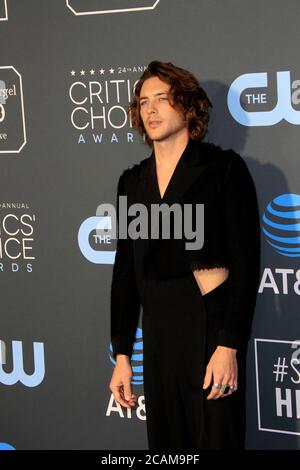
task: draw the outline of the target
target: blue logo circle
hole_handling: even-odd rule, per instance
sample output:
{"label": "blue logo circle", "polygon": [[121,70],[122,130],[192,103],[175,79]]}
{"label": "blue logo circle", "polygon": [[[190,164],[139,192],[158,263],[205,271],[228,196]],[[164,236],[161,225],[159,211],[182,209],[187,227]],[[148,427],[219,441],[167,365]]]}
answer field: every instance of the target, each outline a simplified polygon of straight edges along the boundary
{"label": "blue logo circle", "polygon": [[288,194],[283,194],[276,197],[270,202],[266,208],[262,218],[263,224],[262,229],[266,237],[267,242],[274,248],[277,253],[287,257],[300,257],[300,195],[290,193]]}
{"label": "blue logo circle", "polygon": [[14,447],[9,444],[5,443],[1,443],[0,441],[0,450],[17,450]]}

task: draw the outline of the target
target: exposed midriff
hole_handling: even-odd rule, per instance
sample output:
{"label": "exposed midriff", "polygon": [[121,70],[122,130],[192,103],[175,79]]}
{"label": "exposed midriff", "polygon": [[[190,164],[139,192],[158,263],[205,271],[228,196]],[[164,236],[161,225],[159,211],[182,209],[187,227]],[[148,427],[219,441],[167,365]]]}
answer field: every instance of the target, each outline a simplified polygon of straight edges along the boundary
{"label": "exposed midriff", "polygon": [[192,270],[198,285],[203,296],[212,290],[225,281],[229,274],[229,269],[224,267],[217,267],[219,268],[202,269]]}

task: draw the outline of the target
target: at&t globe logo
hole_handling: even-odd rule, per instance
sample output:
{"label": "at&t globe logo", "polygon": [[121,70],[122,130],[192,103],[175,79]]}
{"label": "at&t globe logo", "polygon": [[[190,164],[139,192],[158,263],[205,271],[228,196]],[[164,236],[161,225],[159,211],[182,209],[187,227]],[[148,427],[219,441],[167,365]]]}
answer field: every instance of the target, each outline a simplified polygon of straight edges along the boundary
{"label": "at&t globe logo", "polygon": [[266,237],[266,241],[274,248],[276,252],[284,256],[294,258],[300,257],[300,195],[298,194],[287,193],[275,197],[267,206],[264,212],[262,219],[263,224],[262,229]]}

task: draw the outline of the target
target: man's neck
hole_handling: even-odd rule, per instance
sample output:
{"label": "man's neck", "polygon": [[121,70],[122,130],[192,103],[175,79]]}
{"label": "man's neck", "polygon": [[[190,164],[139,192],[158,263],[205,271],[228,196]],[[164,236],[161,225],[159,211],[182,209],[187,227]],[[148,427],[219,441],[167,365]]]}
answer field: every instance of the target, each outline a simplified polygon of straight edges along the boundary
{"label": "man's neck", "polygon": [[157,165],[165,169],[171,169],[176,165],[188,143],[189,139],[189,135],[186,133],[182,133],[182,134],[172,139],[168,139],[159,142],[155,141],[153,145],[155,157]]}

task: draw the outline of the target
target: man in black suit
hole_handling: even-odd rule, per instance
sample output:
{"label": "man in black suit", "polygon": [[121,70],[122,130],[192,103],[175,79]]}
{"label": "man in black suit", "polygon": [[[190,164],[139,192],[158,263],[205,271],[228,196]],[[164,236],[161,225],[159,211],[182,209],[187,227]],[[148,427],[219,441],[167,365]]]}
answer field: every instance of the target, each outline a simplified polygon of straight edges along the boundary
{"label": "man in black suit", "polygon": [[[146,141],[153,149],[152,155],[121,175],[118,186],[118,195],[127,195],[134,204],[139,193],[142,203],[141,174],[147,187],[146,204],[177,201],[182,192],[184,201],[203,202],[208,211],[205,248],[195,253],[182,252],[182,245],[175,245],[173,240],[161,245],[161,250],[147,257],[148,246],[136,241],[118,241],[111,291],[111,335],[116,364],[109,387],[121,406],[130,407],[136,405],[136,397],[131,390],[131,356],[140,302],[143,306],[144,372],[149,448],[187,448],[210,449],[243,448],[245,429],[245,360],[258,283],[260,250],[259,239],[259,215],[254,185],[249,172],[241,157],[232,151],[225,153],[219,147],[203,143],[209,120],[208,109],[211,104],[206,94],[192,74],[170,63],[152,61],[136,86],[134,99],[130,107],[134,127],[146,136]],[[224,246],[218,239],[220,228],[216,225],[218,217],[225,222]],[[176,361],[178,369],[186,372],[178,376],[175,369],[170,373],[172,361]],[[253,244],[251,253],[244,254],[248,240]],[[169,332],[173,332],[168,348],[163,346]],[[145,275],[147,258],[152,274],[152,278]],[[190,311],[188,319],[183,318],[185,305]],[[223,202],[222,190],[227,200],[221,214],[220,209]],[[212,182],[205,187],[204,173],[207,180]],[[167,412],[158,405],[164,402]],[[194,171],[187,170],[194,165]],[[217,194],[215,188],[221,188]]]}

